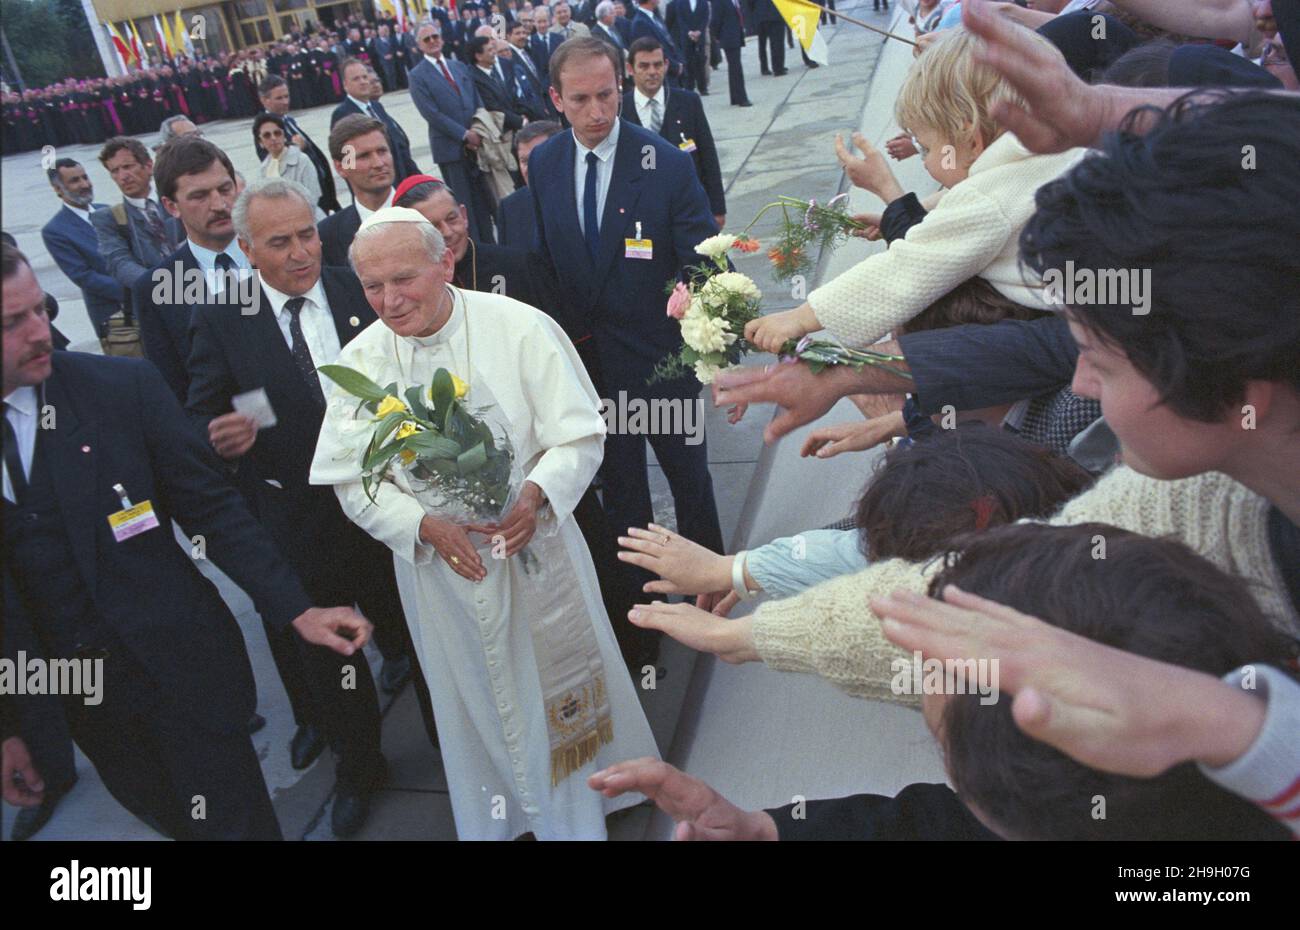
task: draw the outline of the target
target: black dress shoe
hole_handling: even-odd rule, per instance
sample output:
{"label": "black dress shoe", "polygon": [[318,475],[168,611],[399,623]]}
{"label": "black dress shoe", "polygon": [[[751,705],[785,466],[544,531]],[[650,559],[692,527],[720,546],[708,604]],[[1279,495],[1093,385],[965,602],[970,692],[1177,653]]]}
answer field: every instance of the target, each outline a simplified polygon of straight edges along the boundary
{"label": "black dress shoe", "polygon": [[265,727],[266,721],[264,717],[254,711],[249,721],[249,727],[248,732],[251,734],[258,732]]}
{"label": "black dress shoe", "polygon": [[813,69],[821,67],[817,62],[810,60],[805,63],[807,68]]}
{"label": "black dress shoe", "polygon": [[332,830],[336,837],[349,838],[357,834],[369,816],[371,792],[363,792],[352,789],[345,790],[340,789],[335,798],[332,809],[331,818]]}
{"label": "black dress shoe", "polygon": [[784,76],[788,73],[788,69],[784,69],[777,70],[772,73],[776,76]]}
{"label": "black dress shoe", "polygon": [[760,74],[767,76],[771,76],[772,72],[769,69],[765,68],[761,70]]}
{"label": "black dress shoe", "polygon": [[701,96],[708,96],[710,95],[708,91],[704,90],[698,92],[700,97]]}
{"label": "black dress shoe", "polygon": [[410,657],[404,655],[395,659],[383,661],[380,678],[380,689],[387,694],[393,694],[401,690],[410,678],[412,667]]}
{"label": "black dress shoe", "polygon": [[315,727],[311,725],[303,725],[298,727],[290,743],[291,765],[296,770],[301,770],[307,768],[319,757],[326,745],[326,740],[323,734]]}
{"label": "black dress shoe", "polygon": [[11,841],[25,841],[34,835],[49,822],[58,804],[76,783],[77,777],[74,775],[72,780],[60,789],[46,791],[39,806],[21,809],[15,817],[11,837]]}
{"label": "black dress shoe", "polygon": [[752,102],[748,101],[744,101],[733,105],[741,107],[751,107],[753,106]]}

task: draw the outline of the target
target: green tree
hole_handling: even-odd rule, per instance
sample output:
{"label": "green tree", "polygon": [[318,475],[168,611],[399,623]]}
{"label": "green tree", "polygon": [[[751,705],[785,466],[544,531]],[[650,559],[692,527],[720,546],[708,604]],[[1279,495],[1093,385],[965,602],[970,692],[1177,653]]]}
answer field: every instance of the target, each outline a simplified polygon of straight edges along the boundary
{"label": "green tree", "polygon": [[15,59],[27,87],[38,88],[68,78],[103,77],[105,73],[95,47],[94,37],[78,0],[0,0],[0,18]]}

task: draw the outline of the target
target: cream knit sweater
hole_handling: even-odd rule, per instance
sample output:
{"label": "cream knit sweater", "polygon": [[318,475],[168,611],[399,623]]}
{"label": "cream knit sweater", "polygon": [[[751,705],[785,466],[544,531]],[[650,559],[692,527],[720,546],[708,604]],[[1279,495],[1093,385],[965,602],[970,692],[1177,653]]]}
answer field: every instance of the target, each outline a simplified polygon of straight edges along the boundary
{"label": "cream knit sweater", "polygon": [[1041,279],[1018,264],[1018,242],[1021,230],[1035,210],[1034,193],[1043,184],[1067,172],[1087,151],[1078,148],[1054,155],[1033,155],[1008,131],[997,138],[972,164],[968,177],[948,191],[925,218],[883,252],[874,254],[810,293],[807,299],[820,323],[841,343],[858,346],[872,344],[915,316],[973,275],[984,279],[1005,297],[1025,306],[1053,309],[1045,298]]}
{"label": "cream knit sweater", "polygon": [[[1155,480],[1119,465],[1089,491],[1070,502],[1050,522],[1059,526],[1098,521],[1149,536],[1174,538],[1250,584],[1264,612],[1281,629],[1300,636],[1300,623],[1268,544],[1266,516],[1270,505],[1266,500],[1221,473],[1214,472],[1176,481]],[[895,558],[816,586],[799,595],[761,605],[752,617],[755,649],[766,664],[780,670],[818,674],[853,696],[918,705],[920,696],[892,694],[890,661],[911,656],[884,639],[877,616],[869,609],[867,598],[901,589],[924,592],[939,567],[937,559],[923,565]]]}

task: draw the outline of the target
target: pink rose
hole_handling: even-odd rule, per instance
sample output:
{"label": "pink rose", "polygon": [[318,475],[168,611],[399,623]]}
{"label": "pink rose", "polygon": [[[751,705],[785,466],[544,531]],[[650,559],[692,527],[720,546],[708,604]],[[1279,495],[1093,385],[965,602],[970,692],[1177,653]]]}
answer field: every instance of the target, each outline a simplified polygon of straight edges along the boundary
{"label": "pink rose", "polygon": [[667,315],[679,320],[683,318],[691,302],[691,295],[689,289],[679,281],[669,297],[667,305]]}

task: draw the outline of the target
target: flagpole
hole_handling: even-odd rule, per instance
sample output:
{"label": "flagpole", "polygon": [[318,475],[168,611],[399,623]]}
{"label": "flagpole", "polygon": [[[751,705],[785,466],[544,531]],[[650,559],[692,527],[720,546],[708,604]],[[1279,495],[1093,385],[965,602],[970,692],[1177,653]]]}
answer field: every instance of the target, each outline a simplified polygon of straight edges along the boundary
{"label": "flagpole", "polygon": [[801,0],[806,4],[817,8],[833,17],[844,20],[890,38],[915,46],[917,42],[892,33],[861,20],[852,17],[838,11],[830,9],[812,0]]}

